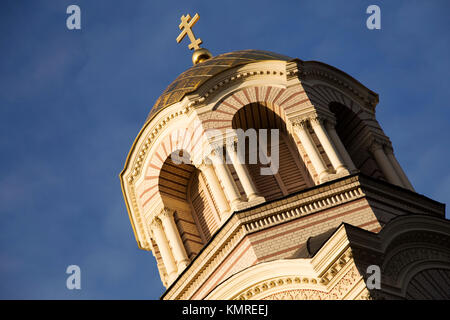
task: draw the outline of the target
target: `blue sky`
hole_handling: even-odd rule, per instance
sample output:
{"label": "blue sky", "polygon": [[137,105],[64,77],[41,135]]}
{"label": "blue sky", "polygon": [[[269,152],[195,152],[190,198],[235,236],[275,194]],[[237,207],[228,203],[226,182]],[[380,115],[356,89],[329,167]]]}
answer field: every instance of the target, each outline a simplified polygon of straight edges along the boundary
{"label": "blue sky", "polygon": [[[179,46],[176,41],[181,14],[198,12],[201,17],[194,30],[214,55],[239,49],[264,49],[302,59],[323,61],[348,73],[381,96],[376,115],[384,130],[393,142],[396,155],[418,192],[441,202],[450,203],[450,174],[448,162],[450,155],[450,116],[449,11],[449,1],[226,1],[161,1],[51,0],[47,1],[3,0],[0,5],[0,248],[0,299],[157,299],[164,292],[152,254],[138,249],[124,204],[118,177],[132,143],[153,104],[166,86],[192,63],[186,40]],[[66,290],[66,267],[72,264],[80,265],[82,274],[82,290]],[[82,30],[71,31],[66,28],[66,9],[72,3],[81,7]],[[366,29],[366,7],[375,3],[381,7],[381,30]]]}

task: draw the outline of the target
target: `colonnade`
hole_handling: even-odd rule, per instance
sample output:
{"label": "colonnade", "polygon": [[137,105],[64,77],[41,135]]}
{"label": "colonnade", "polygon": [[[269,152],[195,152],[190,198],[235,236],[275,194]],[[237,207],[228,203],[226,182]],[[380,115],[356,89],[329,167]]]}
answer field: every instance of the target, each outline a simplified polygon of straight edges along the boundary
{"label": "colonnade", "polygon": [[[356,168],[348,152],[342,142],[336,131],[334,122],[330,120],[325,120],[319,117],[315,116],[314,117],[306,118],[293,123],[293,129],[298,137],[308,156],[314,169],[318,175],[320,183],[331,179],[330,175],[345,175],[354,172]],[[391,147],[376,140],[373,140],[369,148],[378,166],[387,180],[391,183],[408,189],[414,191],[413,187],[394,155]],[[323,158],[316,146],[310,133],[308,124],[311,126],[332,165],[333,169],[328,169]]]}
{"label": "colonnade", "polygon": [[[150,223],[152,237],[155,241],[159,249],[163,263],[167,273],[169,283],[173,282],[180,273],[186,268],[190,261],[179,233],[174,218],[174,211],[168,208],[164,208],[159,215],[156,215]],[[231,212],[238,210],[239,206],[246,202],[241,196],[239,190],[226,162],[224,157],[218,153],[212,152],[209,157],[211,161],[204,161],[199,167],[205,178],[210,189],[219,211],[219,216],[222,221],[226,220]],[[246,195],[247,201],[250,202],[258,198],[263,198],[259,196],[255,185],[245,164],[239,160],[236,148],[227,145],[226,148],[235,170]],[[220,181],[222,182],[223,186],[221,186]]]}
{"label": "colonnade", "polygon": [[[318,175],[320,183],[330,179],[330,174],[346,175],[355,170],[355,166],[352,160],[334,128],[333,122],[329,121],[325,121],[319,117],[313,117],[306,119],[293,123],[293,129],[298,137],[308,156],[314,169]],[[328,169],[324,160],[316,146],[310,133],[308,126],[309,123],[313,130],[324,150],[333,167],[332,172]]]}

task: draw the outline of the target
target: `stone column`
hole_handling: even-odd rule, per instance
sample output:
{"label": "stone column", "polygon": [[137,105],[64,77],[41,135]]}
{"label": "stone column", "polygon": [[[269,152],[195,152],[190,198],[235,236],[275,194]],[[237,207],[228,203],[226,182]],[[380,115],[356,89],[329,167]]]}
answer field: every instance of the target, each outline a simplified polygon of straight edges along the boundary
{"label": "stone column", "polygon": [[186,268],[190,261],[188,257],[185,249],[184,244],[181,238],[174,219],[174,211],[166,208],[165,207],[159,216],[161,220],[163,226],[168,240],[172,249],[173,256],[177,265],[178,273],[179,273]]}
{"label": "stone column", "polygon": [[233,178],[226,165],[225,160],[216,155],[217,154],[211,153],[211,159],[213,163],[218,177],[221,181],[223,185],[224,191],[230,202],[230,206],[233,211],[236,210],[236,206],[241,202],[240,194]]}
{"label": "stone column", "polygon": [[342,174],[344,173],[348,175],[349,171],[343,160],[337,151],[335,146],[333,142],[328,135],[324,127],[323,120],[317,117],[310,120],[313,129],[319,140],[333,167],[337,174]]}
{"label": "stone column", "polygon": [[251,201],[259,197],[257,193],[257,190],[247,169],[245,165],[245,160],[239,158],[238,153],[237,155],[236,147],[233,142],[227,144],[226,148],[232,162],[235,170],[242,185],[249,201]]}
{"label": "stone column", "polygon": [[163,227],[159,219],[154,219],[151,225],[151,230],[161,255],[166,271],[168,275],[168,282],[171,283],[176,279],[177,275],[177,268],[173,257],[166,237],[164,233]]}
{"label": "stone column", "polygon": [[318,151],[315,146],[313,141],[309,134],[307,126],[307,122],[304,120],[293,125],[293,129],[299,138],[308,156],[311,161],[313,166],[319,177],[319,180],[322,182],[328,175],[327,169]]}
{"label": "stone column", "polygon": [[352,172],[356,171],[356,168],[347,150],[336,131],[335,126],[332,122],[328,121],[327,120],[325,125],[330,137],[337,149],[343,160],[350,172]]}
{"label": "stone column", "polygon": [[225,217],[227,212],[229,212],[230,208],[223,189],[222,188],[214,170],[214,167],[203,162],[200,168],[206,179],[208,184],[210,187],[213,194],[214,200],[216,201],[218,208],[220,212],[221,218]]}
{"label": "stone column", "polygon": [[386,155],[384,151],[383,145],[376,141],[375,141],[370,145],[370,150],[374,156],[377,163],[381,169],[384,175],[390,183],[395,184],[399,186],[403,186],[401,181],[399,177],[397,175],[392,165]]}
{"label": "stone column", "polygon": [[386,152],[387,156],[402,182],[404,187],[410,190],[415,192],[414,188],[411,183],[401,166],[398,162],[393,152],[393,149],[388,147],[387,149],[386,147]]}

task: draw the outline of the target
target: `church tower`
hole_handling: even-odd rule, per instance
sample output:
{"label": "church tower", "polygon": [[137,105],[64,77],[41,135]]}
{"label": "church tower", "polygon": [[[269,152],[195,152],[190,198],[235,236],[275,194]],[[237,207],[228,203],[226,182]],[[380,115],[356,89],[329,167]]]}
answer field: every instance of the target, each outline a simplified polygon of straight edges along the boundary
{"label": "church tower", "polygon": [[165,291],[161,299],[450,299],[450,223],[445,218],[445,205],[417,193],[396,158],[391,141],[385,134],[375,116],[378,95],[344,72],[322,62],[301,60],[262,50],[243,50],[212,56],[208,50],[200,48],[201,40],[194,37],[191,28],[199,18],[182,16],[180,42],[186,34],[190,39],[194,65],[178,76],[159,97],[132,146],[120,177],[124,198],[139,248],[153,252]]}

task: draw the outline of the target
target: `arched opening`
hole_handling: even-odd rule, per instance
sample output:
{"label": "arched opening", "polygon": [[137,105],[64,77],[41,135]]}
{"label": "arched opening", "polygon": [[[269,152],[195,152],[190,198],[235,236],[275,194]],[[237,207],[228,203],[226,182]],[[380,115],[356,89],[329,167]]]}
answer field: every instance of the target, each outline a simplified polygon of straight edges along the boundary
{"label": "arched opening", "polygon": [[349,108],[337,102],[333,102],[329,104],[330,111],[333,112],[336,118],[336,131],[343,144],[350,156],[356,168],[362,173],[375,178],[386,180],[381,170],[367,147],[361,144],[361,137],[367,136],[368,132],[368,129],[365,123],[361,120],[359,116]]}
{"label": "arched opening", "polygon": [[429,268],[431,269],[426,269],[419,272],[412,277],[407,286],[406,293],[406,298],[412,300],[450,300],[450,270],[442,268]]}
{"label": "arched opening", "polygon": [[[165,161],[161,169],[158,183],[160,195],[165,207],[174,210],[174,219],[187,253],[190,259],[196,256],[217,229],[219,225],[217,219],[217,210],[210,190],[201,171],[191,164],[174,162],[170,155]],[[183,159],[189,159],[185,152]],[[183,150],[178,153],[183,157]]]}
{"label": "arched opening", "polygon": [[[272,144],[278,143],[278,150],[279,160],[278,170],[271,175],[261,174],[261,168],[270,167],[259,157],[260,138],[257,133],[257,149],[251,149],[257,153],[257,163],[252,164],[249,160],[250,152],[249,139],[246,138],[245,145],[245,162],[249,172],[258,191],[261,196],[268,200],[276,199],[312,186],[312,181],[295,144],[293,137],[288,133],[284,119],[275,113],[271,107],[258,103],[251,103],[240,109],[234,116],[232,120],[232,128],[246,130],[251,129],[255,129],[258,134],[258,129],[268,129],[267,150],[268,157],[272,156],[270,152]],[[271,141],[270,129],[279,129],[279,141]]]}

